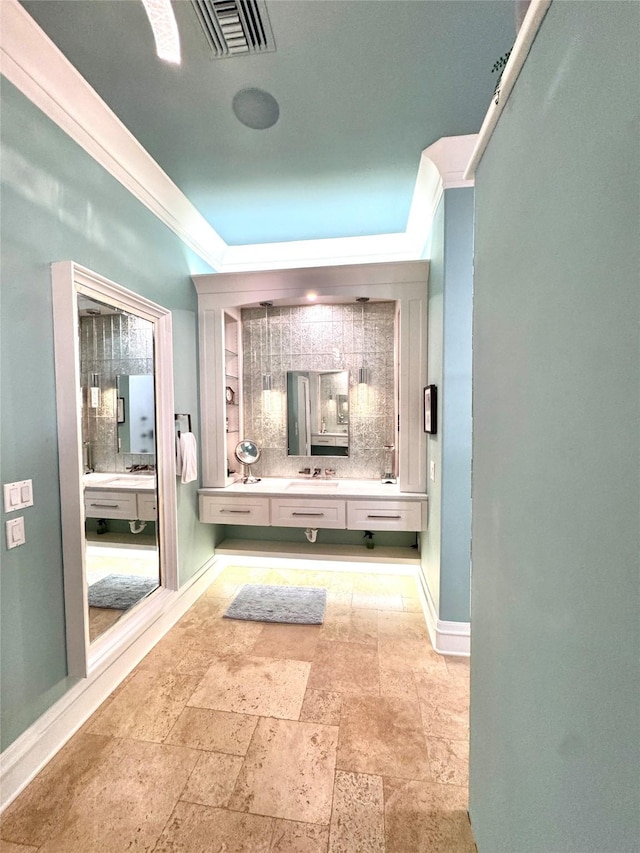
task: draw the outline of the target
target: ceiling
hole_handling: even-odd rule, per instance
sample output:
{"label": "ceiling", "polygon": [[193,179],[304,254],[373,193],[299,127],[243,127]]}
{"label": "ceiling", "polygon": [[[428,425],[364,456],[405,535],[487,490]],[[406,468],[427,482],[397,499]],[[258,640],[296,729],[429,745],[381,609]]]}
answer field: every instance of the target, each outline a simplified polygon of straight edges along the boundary
{"label": "ceiling", "polygon": [[[512,46],[515,36],[515,4],[509,0],[265,0],[276,45],[275,52],[213,59],[190,0],[173,1],[182,47],[182,64],[174,67],[156,58],[151,30],[141,0],[31,0],[21,3],[229,246],[392,233],[405,230],[422,150],[440,138],[478,132],[496,84],[491,65]],[[259,87],[274,96],[280,106],[279,120],[269,129],[255,130],[242,125],[231,108],[235,93],[248,87]]]}

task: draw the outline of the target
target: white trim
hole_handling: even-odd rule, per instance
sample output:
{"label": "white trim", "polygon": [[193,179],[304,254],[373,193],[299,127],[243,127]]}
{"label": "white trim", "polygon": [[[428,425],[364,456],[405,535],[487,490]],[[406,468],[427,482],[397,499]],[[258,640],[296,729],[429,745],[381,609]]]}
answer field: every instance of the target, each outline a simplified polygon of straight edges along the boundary
{"label": "white trim", "polygon": [[508,61],[504,69],[500,82],[499,97],[493,98],[479,132],[476,144],[464,174],[464,178],[473,179],[478,166],[522,68],[552,0],[531,0],[529,7],[517,36]]}
{"label": "white trim", "polygon": [[229,247],[25,10],[17,0],[0,0],[0,70],[18,89],[153,213],[215,271],[225,272],[416,260],[421,258],[443,187],[472,185],[462,174],[461,155],[467,163],[470,136],[444,137],[424,151],[419,165],[413,197],[405,231],[388,234],[237,246]]}
{"label": "white trim", "polygon": [[204,592],[225,566],[214,557],[179,591],[164,591],[157,599],[153,621],[141,628],[133,643],[122,649],[99,671],[94,671],[73,687],[41,716],[0,755],[0,811],[5,809],[143,658]]}
{"label": "white trim", "polygon": [[220,263],[226,244],[185,196],[19,3],[18,0],[0,0],[0,71],[28,98],[176,234],[205,261],[215,269]]}
{"label": "white trim", "polygon": [[470,622],[457,622],[440,620],[429,588],[422,571],[418,570],[416,577],[420,599],[427,627],[433,648],[438,653],[444,655],[470,657]]}
{"label": "white trim", "polygon": [[[173,367],[171,313],[166,309],[71,261],[52,263],[52,282],[57,411],[66,630],[68,675],[83,677],[101,667],[106,666],[153,616],[153,602],[161,601],[164,592],[178,589],[178,573],[174,436]],[[79,362],[77,293],[83,293],[147,319],[154,327],[155,347],[156,449],[159,531],[162,589],[121,619],[115,627],[93,643],[89,643],[89,630],[85,554],[81,415],[82,405],[79,383]]]}

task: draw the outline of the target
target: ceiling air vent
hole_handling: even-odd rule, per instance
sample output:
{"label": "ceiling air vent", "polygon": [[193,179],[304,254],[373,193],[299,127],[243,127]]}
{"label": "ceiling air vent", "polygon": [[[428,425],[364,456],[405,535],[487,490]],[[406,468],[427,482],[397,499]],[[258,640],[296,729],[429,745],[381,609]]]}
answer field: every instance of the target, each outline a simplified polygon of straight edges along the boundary
{"label": "ceiling air vent", "polygon": [[221,58],[237,55],[275,51],[275,43],[264,3],[259,0],[190,0],[215,58]]}

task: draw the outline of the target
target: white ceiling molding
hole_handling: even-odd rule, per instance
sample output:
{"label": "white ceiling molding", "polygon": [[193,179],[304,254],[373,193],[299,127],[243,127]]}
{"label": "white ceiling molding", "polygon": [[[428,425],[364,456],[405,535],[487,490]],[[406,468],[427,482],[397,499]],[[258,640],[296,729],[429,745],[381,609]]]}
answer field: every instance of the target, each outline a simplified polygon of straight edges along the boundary
{"label": "white ceiling molding", "polygon": [[226,244],[44,32],[16,0],[0,0],[0,72],[53,121],[174,232],[205,261],[215,269],[219,266]]}
{"label": "white ceiling molding", "polygon": [[[31,17],[17,0],[0,0],[0,72],[179,237],[187,245],[217,272],[228,272],[415,260],[422,258],[435,211],[443,190],[449,187],[472,186],[474,181],[463,174],[477,135],[441,138],[422,153],[406,231],[390,234],[237,246],[228,246]],[[533,0],[540,4],[551,0]]]}
{"label": "white ceiling molding", "polygon": [[531,0],[521,27],[518,33],[508,60],[501,77],[499,87],[499,95],[493,97],[477,138],[477,142],[465,171],[465,177],[473,179],[477,168],[526,59],[543,20],[553,0]]}

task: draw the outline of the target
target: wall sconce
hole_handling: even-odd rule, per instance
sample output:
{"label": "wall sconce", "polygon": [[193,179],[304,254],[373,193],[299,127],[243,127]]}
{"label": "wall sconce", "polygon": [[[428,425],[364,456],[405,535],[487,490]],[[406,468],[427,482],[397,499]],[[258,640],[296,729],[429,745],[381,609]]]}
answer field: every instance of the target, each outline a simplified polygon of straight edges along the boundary
{"label": "wall sconce", "polygon": [[[269,318],[269,310],[273,305],[273,301],[260,301],[260,306],[265,308],[265,317],[266,331],[268,343],[268,366],[270,371],[271,367],[271,340]],[[272,377],[270,372],[262,373],[262,388],[263,392],[271,392],[272,388]]]}
{"label": "wall sconce", "polygon": [[262,376],[262,388],[263,392],[270,392],[272,389],[272,377],[270,373],[264,373]]}
{"label": "wall sconce", "polygon": [[99,373],[91,373],[90,380],[88,399],[88,404],[90,408],[98,408],[100,404],[100,398]]}
{"label": "wall sconce", "polygon": [[[364,323],[364,304],[369,301],[369,297],[364,297],[356,297],[356,302],[360,303],[361,307],[361,317],[362,331],[363,349],[364,347],[364,338],[365,334]],[[363,364],[358,371],[358,385],[368,385],[368,372],[366,367]]]}
{"label": "wall sconce", "polygon": [[367,367],[361,366],[358,371],[358,385],[368,385],[368,372]]}

